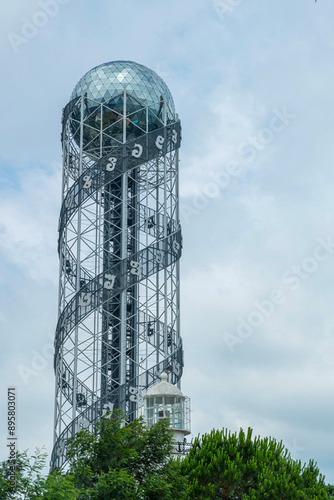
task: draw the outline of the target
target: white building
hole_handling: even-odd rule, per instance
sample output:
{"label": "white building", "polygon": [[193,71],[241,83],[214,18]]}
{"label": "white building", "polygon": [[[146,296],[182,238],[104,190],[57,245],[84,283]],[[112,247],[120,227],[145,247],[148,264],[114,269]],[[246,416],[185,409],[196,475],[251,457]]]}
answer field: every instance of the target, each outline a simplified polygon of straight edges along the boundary
{"label": "white building", "polygon": [[160,382],[156,383],[148,389],[143,399],[144,405],[143,404],[144,418],[148,428],[159,421],[164,418],[168,418],[170,422],[170,427],[173,431],[175,443],[175,453],[185,453],[188,447],[186,443],[186,436],[190,434],[191,430],[190,423],[190,398],[186,396],[174,385],[168,382],[166,373],[162,373]]}

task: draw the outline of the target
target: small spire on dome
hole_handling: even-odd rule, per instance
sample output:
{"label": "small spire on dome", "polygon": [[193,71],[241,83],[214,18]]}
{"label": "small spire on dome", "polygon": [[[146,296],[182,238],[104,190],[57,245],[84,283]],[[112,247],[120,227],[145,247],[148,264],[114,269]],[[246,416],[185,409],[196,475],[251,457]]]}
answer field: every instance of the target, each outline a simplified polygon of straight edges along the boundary
{"label": "small spire on dome", "polygon": [[168,378],[167,374],[164,372],[162,372],[160,378],[161,382],[167,382]]}

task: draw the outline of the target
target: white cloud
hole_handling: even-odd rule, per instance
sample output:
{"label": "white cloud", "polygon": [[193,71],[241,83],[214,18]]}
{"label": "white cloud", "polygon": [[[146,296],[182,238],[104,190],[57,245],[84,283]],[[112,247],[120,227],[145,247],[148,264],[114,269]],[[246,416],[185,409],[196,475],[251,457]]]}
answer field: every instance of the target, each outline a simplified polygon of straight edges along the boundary
{"label": "white cloud", "polygon": [[0,209],[2,216],[0,223],[0,251],[7,260],[22,269],[22,271],[38,281],[52,280],[56,282],[57,257],[56,259],[57,215],[60,204],[60,165],[52,165],[51,171],[46,171],[41,168],[32,170],[26,174],[21,174],[22,185],[15,189],[11,189],[4,193],[0,201]]}

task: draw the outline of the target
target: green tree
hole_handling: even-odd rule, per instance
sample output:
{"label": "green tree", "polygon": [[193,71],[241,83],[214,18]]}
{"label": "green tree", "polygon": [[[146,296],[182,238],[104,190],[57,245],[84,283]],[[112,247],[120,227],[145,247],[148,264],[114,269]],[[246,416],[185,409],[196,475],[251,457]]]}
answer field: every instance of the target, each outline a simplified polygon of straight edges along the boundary
{"label": "green tree", "polygon": [[78,500],[79,491],[74,487],[74,478],[57,470],[46,477],[42,475],[42,471],[45,465],[47,455],[43,450],[37,449],[35,453],[32,457],[28,456],[27,451],[16,454],[15,479],[15,484],[14,489],[10,479],[10,464],[7,460],[0,464],[0,500],[38,500],[42,499],[49,500]]}
{"label": "green tree", "polygon": [[149,429],[147,429],[142,419],[138,419],[125,425],[125,416],[120,412],[116,412],[108,418],[103,418],[96,424],[94,434],[86,430],[82,430],[69,442],[67,456],[69,463],[69,474],[74,478],[75,486],[80,492],[79,499],[103,500],[107,498],[115,500],[131,499],[136,500],[178,500],[184,498],[186,490],[186,480],[180,473],[180,463],[171,459],[172,443],[173,437],[167,420],[163,420]]}
{"label": "green tree", "polygon": [[239,433],[232,434],[223,429],[222,431],[213,430],[212,432],[194,440],[193,446],[188,455],[181,464],[181,471],[189,480],[187,499],[194,500],[227,499],[254,500],[258,499],[279,500],[315,500],[328,499],[324,483],[324,479],[313,460],[303,467],[300,461],[294,461],[282,443],[270,438],[252,438],[252,430],[248,429],[247,436],[241,428]]}
{"label": "green tree", "polygon": [[69,441],[67,456],[69,463],[67,472],[57,469],[44,478],[41,473],[45,465],[46,455],[38,449],[34,457],[28,458],[27,452],[17,455],[16,466],[16,483],[15,492],[10,492],[9,469],[9,462],[3,462],[0,467],[0,500],[97,500],[102,499],[123,500],[183,500],[186,490],[187,480],[180,473],[180,462],[171,459],[172,437],[168,421],[164,420],[147,430],[142,420],[136,420],[126,425],[124,415],[118,411],[97,423],[93,434],[86,430],[81,431]]}
{"label": "green tree", "polygon": [[112,417],[102,419],[96,426],[93,434],[86,430],[80,432],[69,442],[68,451],[69,467],[67,471],[56,469],[46,477],[41,476],[47,455],[39,450],[29,459],[26,452],[17,455],[16,482],[16,492],[10,492],[9,465],[7,461],[0,464],[0,500],[202,500],[218,499],[233,500],[254,500],[258,499],[279,500],[309,500],[333,498],[334,486],[324,484],[324,480],[313,460],[303,467],[300,461],[293,461],[283,445],[270,438],[252,438],[252,430],[248,429],[247,435],[242,431],[232,434],[225,430],[212,432],[196,439],[188,456],[181,462],[170,458],[173,438],[166,419],[148,430],[141,419],[126,425],[123,414],[116,412]]}
{"label": "green tree", "polygon": [[41,472],[44,466],[47,454],[42,449],[36,449],[35,455],[29,458],[27,452],[17,453],[15,465],[15,482],[14,487],[10,480],[10,469],[11,465],[9,461],[2,462],[0,466],[0,499],[23,499],[38,498],[38,496],[42,491],[43,477]]}
{"label": "green tree", "polygon": [[328,484],[326,487],[327,495],[328,493],[328,498],[329,500],[334,499],[334,485]]}

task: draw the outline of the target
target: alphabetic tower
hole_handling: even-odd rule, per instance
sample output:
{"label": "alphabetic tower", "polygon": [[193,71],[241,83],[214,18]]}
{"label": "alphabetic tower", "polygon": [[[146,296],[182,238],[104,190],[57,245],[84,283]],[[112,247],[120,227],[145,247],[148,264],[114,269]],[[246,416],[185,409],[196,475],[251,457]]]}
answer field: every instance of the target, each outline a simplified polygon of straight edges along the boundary
{"label": "alphabetic tower", "polygon": [[170,91],[160,77],[147,67],[128,61],[117,61],[96,66],[78,82],[63,113],[62,126],[63,167],[62,188],[62,203],[59,222],[59,254],[60,264],[58,318],[55,336],[55,355],[54,364],[56,380],[55,401],[54,446],[51,459],[51,468],[66,464],[66,441],[83,428],[93,429],[94,423],[109,410],[120,408],[125,412],[129,421],[137,417],[144,396],[148,388],[159,381],[163,371],[168,375],[168,382],[179,387],[183,368],[183,354],[179,320],[179,260],[181,256],[182,240],[179,218],[178,157],[181,135],[181,128]]}

